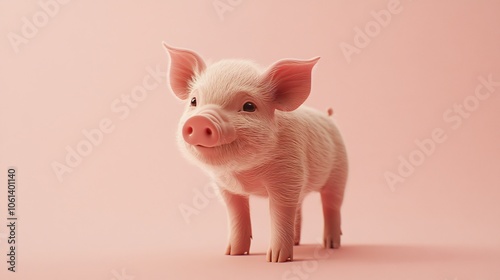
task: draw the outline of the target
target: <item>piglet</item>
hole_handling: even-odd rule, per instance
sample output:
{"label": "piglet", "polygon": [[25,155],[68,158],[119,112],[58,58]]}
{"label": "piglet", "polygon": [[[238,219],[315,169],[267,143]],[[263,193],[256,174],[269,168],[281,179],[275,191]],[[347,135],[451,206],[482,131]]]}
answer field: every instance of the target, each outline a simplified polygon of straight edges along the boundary
{"label": "piglet", "polygon": [[175,48],[163,43],[170,56],[169,83],[172,91],[180,100],[187,100],[185,109],[179,123],[178,144],[184,155],[210,174],[218,187],[227,207],[229,226],[229,237],[226,255],[241,255],[249,253],[252,234],[249,207],[249,195],[268,197],[271,219],[271,238],[267,256],[268,262],[284,262],[293,259],[293,246],[299,244],[301,228],[301,204],[307,193],[314,191],[320,191],[324,218],[324,247],[329,248],[339,248],[341,240],[341,210],[348,169],[346,151],[341,135],[327,113],[301,106],[310,94],[311,84],[311,72],[319,57],[308,60],[287,59],[278,61],[263,71],[254,63],[244,60],[222,60],[207,66],[198,54],[189,50]]}

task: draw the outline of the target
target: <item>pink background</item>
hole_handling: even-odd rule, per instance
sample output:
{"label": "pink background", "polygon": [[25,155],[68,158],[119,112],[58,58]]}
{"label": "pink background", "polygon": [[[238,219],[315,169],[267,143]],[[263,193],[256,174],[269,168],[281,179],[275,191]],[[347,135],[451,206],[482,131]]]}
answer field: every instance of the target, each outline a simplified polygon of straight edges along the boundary
{"label": "pink background", "polygon": [[[43,10],[37,1],[0,1],[0,216],[0,279],[91,279],[95,280],[210,279],[451,279],[483,280],[500,279],[500,86],[485,100],[455,130],[442,114],[473,95],[481,75],[500,82],[500,1],[460,1],[400,0],[400,10],[348,63],[339,46],[342,42],[354,45],[355,30],[374,20],[372,13],[387,8],[389,0],[365,1],[229,1],[234,6],[220,17],[212,4],[228,1],[72,1],[64,5],[26,42],[14,48],[9,39],[11,32],[21,35],[24,16],[33,23],[33,16]],[[226,244],[226,219],[224,206],[211,196],[187,224],[179,210],[179,205],[193,206],[194,190],[202,191],[210,181],[199,169],[185,161],[175,146],[175,130],[183,105],[170,93],[164,77],[125,118],[110,107],[142,83],[148,68],[166,70],[169,60],[161,45],[162,39],[172,45],[195,50],[208,60],[249,58],[264,66],[282,58],[321,58],[313,73],[313,89],[307,105],[323,110],[332,105],[349,151],[351,172],[343,212],[343,248],[330,255],[316,247],[323,231],[319,195],[313,194],[305,200],[303,246],[295,247],[295,263],[271,264],[264,261],[269,235],[268,201],[254,197],[251,201],[254,236],[250,256],[230,257],[223,255]],[[18,265],[16,274],[6,271],[6,175],[8,166],[18,167]],[[60,182],[50,165],[55,161],[65,163],[66,145],[74,149],[85,139],[81,130],[97,129],[102,119],[109,119],[115,128]],[[418,148],[413,141],[431,137],[434,128],[441,128],[448,137],[392,192],[383,174],[397,171],[400,155],[406,158]]]}

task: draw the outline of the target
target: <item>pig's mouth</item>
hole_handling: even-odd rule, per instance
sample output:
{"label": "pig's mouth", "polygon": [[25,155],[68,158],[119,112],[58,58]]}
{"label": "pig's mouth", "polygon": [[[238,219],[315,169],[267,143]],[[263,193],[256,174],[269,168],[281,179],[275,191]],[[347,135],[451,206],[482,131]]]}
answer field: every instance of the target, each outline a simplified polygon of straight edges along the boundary
{"label": "pig's mouth", "polygon": [[201,148],[208,149],[213,148],[215,147],[210,147],[198,144],[199,145],[193,145],[197,148]]}
{"label": "pig's mouth", "polygon": [[195,144],[197,145],[193,145],[194,147],[205,150],[206,149],[214,149],[219,148],[228,144],[224,144],[213,146],[206,146],[199,144]]}
{"label": "pig's mouth", "polygon": [[201,144],[191,145],[193,147],[199,152],[202,153],[206,151],[211,151],[222,150],[232,144],[233,144],[234,140],[233,142],[221,144],[213,146],[206,146]]}

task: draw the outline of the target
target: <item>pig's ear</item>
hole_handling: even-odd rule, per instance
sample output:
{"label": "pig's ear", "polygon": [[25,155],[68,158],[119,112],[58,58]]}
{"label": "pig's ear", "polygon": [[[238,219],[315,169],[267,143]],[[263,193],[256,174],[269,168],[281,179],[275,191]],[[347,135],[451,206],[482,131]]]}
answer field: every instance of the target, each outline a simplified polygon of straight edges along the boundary
{"label": "pig's ear", "polygon": [[296,109],[306,100],[310,93],[311,85],[311,73],[314,66],[319,59],[318,57],[308,60],[297,60],[291,59],[281,60],[273,64],[269,68],[264,74],[264,82],[272,86],[275,105],[277,110],[286,111],[292,111]]}
{"label": "pig's ear", "polygon": [[194,77],[204,71],[206,65],[202,58],[195,52],[188,50],[174,48],[163,42],[163,44],[170,56],[169,75],[170,87],[177,97],[183,100],[187,98],[189,93],[189,86]]}

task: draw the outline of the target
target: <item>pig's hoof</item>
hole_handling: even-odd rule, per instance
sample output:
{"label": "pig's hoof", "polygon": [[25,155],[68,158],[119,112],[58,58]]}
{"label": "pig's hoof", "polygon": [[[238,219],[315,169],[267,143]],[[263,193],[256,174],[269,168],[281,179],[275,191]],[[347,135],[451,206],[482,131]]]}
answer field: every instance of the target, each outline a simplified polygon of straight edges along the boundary
{"label": "pig's hoof", "polygon": [[267,261],[270,262],[280,262],[293,261],[293,246],[290,246],[290,248],[286,247],[270,247],[267,253]]}
{"label": "pig's hoof", "polygon": [[226,250],[225,254],[228,255],[247,255],[249,254],[250,244],[250,238],[248,238],[248,241],[236,242],[230,242],[227,247]]}
{"label": "pig's hoof", "polygon": [[341,244],[340,239],[340,237],[336,238],[332,238],[331,236],[325,236],[323,242],[324,247],[328,249],[336,249],[340,248]]}

